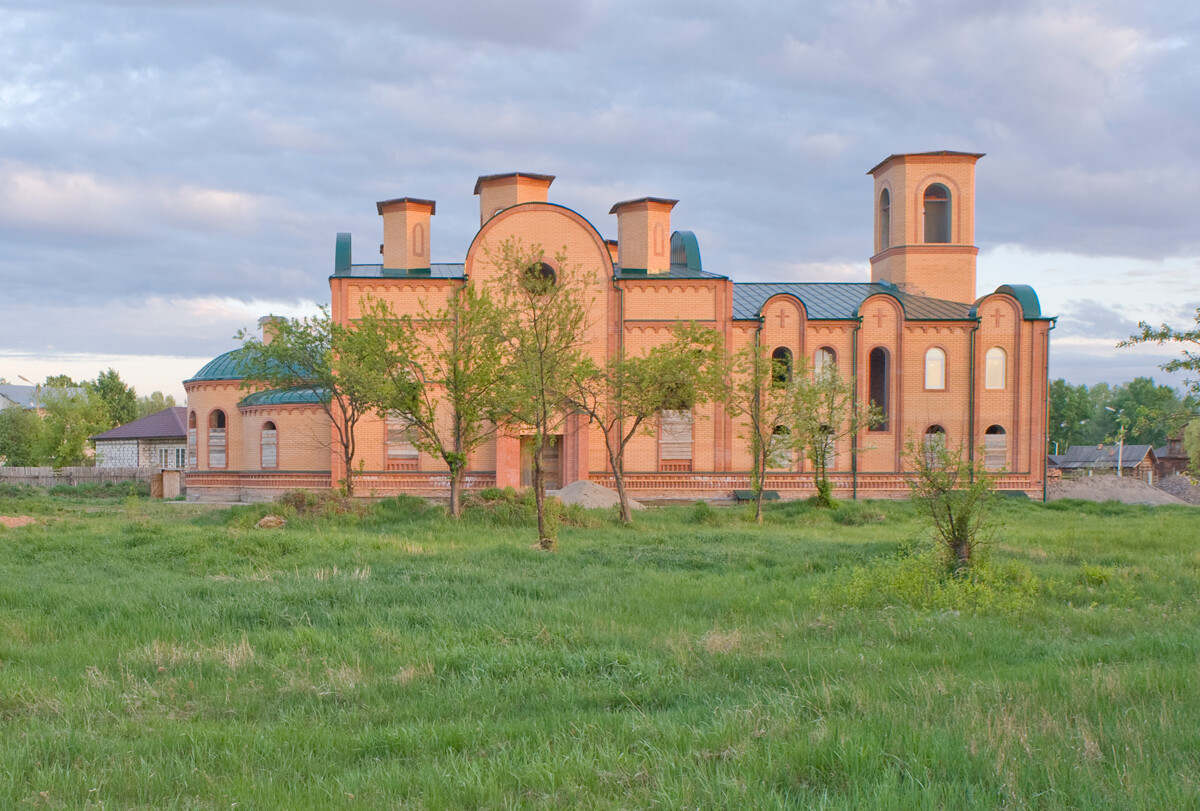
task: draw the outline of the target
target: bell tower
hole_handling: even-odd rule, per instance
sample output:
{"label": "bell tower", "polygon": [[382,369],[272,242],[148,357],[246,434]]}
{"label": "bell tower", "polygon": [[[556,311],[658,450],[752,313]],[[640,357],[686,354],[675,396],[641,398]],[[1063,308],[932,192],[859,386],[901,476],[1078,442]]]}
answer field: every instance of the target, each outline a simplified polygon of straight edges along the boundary
{"label": "bell tower", "polygon": [[974,303],[976,296],[976,258],[979,250],[974,244],[975,163],[984,154],[944,151],[892,155],[868,172],[874,179],[874,254],[871,259],[872,282],[888,281],[906,292],[963,303]]}

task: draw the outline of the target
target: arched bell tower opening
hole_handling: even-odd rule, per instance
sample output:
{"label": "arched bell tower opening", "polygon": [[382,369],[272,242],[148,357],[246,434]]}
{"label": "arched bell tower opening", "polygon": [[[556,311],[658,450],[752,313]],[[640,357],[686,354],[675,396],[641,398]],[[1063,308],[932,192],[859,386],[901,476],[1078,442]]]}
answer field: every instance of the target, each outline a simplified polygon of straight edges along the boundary
{"label": "arched bell tower opening", "polygon": [[965,303],[974,303],[978,247],[974,246],[975,165],[982,153],[936,152],[893,155],[868,172],[874,179],[876,253],[871,260],[873,282],[887,282],[905,291],[930,297]]}

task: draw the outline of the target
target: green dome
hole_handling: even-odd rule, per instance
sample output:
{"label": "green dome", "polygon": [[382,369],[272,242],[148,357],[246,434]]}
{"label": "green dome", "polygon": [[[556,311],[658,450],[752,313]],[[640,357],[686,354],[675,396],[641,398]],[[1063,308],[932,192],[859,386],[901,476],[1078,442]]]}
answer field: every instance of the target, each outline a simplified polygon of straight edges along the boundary
{"label": "green dome", "polygon": [[239,407],[292,405],[303,404],[319,404],[328,400],[328,392],[323,388],[314,389],[307,387],[295,387],[293,388],[255,392],[242,399],[239,403]]}
{"label": "green dome", "polygon": [[232,350],[215,358],[202,367],[192,378],[184,381],[186,383],[191,382],[221,380],[243,380],[245,376],[235,358],[236,350]]}

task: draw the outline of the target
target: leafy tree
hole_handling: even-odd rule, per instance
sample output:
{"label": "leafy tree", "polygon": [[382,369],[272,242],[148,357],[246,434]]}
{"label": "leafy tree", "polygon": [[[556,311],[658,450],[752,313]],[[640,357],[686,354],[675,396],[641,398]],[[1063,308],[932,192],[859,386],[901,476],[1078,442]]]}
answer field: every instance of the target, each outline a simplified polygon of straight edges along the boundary
{"label": "leafy tree", "polygon": [[1126,442],[1132,444],[1149,444],[1156,447],[1164,444],[1172,430],[1179,427],[1186,418],[1187,407],[1172,387],[1165,385],[1156,385],[1151,377],[1140,377],[1115,388],[1109,406],[1117,412],[1104,412],[1115,421],[1122,413],[1127,429]]}
{"label": "leafy tree", "polygon": [[434,312],[423,305],[417,319],[396,316],[385,302],[373,300],[346,339],[345,356],[363,369],[365,398],[382,417],[395,416],[407,424],[414,447],[442,459],[450,473],[450,514],[457,518],[461,513],[461,491],[470,454],[495,433],[495,402],[506,377],[498,340],[499,314],[489,294],[468,283],[448,299],[447,307]]}
{"label": "leafy tree", "polygon": [[1184,428],[1183,442],[1184,448],[1188,455],[1191,472],[1195,475],[1200,476],[1200,419],[1194,419]]}
{"label": "leafy tree", "polygon": [[[1117,344],[1119,348],[1149,343],[1153,343],[1160,346],[1167,343],[1180,344],[1182,357],[1173,359],[1159,367],[1168,372],[1184,371],[1200,374],[1200,306],[1195,312],[1195,327],[1190,329],[1175,329],[1164,323],[1155,328],[1146,322],[1139,322],[1140,333],[1135,334]],[[1200,377],[1187,380],[1191,392],[1200,396]]]}
{"label": "leafy tree", "polygon": [[620,520],[629,524],[632,520],[624,477],[625,452],[630,441],[638,432],[651,430],[666,411],[688,412],[698,403],[722,397],[726,373],[721,337],[715,330],[689,323],[676,325],[672,341],[652,348],[642,355],[614,357],[601,365],[588,358],[583,359],[566,393],[566,399],[573,408],[588,415],[601,429],[619,499]]}
{"label": "leafy tree", "polygon": [[111,426],[123,425],[138,418],[138,400],[135,390],[124,383],[116,370],[111,368],[98,375],[91,387],[102,404]]}
{"label": "leafy tree", "polygon": [[788,385],[789,370],[784,362],[768,356],[764,347],[749,343],[734,355],[732,367],[732,383],[728,390],[726,404],[732,417],[743,417],[745,425],[741,438],[746,440],[752,457],[751,486],[755,499],[755,523],[763,523],[762,507],[766,476],[774,455],[784,448],[791,450],[791,440],[782,438],[782,431],[786,429],[789,414]]}
{"label": "leafy tree", "polygon": [[1087,385],[1071,386],[1062,377],[1050,382],[1049,393],[1048,452],[1056,448],[1058,453],[1065,452],[1071,445],[1085,442],[1087,424],[1095,416]]}
{"label": "leafy tree", "polygon": [[41,407],[44,413],[40,455],[45,461],[57,468],[84,465],[94,460],[87,452],[89,437],[102,432],[112,427],[103,402],[86,387],[65,388],[61,387],[45,387],[41,395]]}
{"label": "leafy tree", "polygon": [[346,495],[354,496],[354,458],[356,450],[356,428],[363,415],[371,410],[366,395],[369,371],[354,363],[354,354],[343,351],[350,330],[334,322],[328,310],[323,306],[314,318],[295,319],[275,318],[272,339],[265,343],[242,330],[235,337],[243,343],[234,356],[246,375],[242,386],[306,390],[313,394],[331,421],[345,471],[343,483]]}
{"label": "leafy tree", "polygon": [[137,418],[143,418],[159,412],[167,408],[173,407],[177,405],[173,395],[165,395],[160,391],[155,391],[151,395],[139,397],[137,401]]}
{"label": "leafy tree", "polygon": [[831,362],[809,375],[800,363],[795,370],[788,394],[788,409],[789,437],[792,447],[804,454],[813,467],[818,504],[827,507],[835,506],[832,483],[828,477],[828,466],[838,442],[881,423],[883,417],[882,410],[876,406],[857,403],[855,381],[842,375],[835,364]]}
{"label": "leafy tree", "polygon": [[981,462],[982,453],[973,461],[960,447],[952,448],[943,442],[929,444],[910,438],[906,445],[906,460],[913,474],[909,481],[912,500],[927,521],[934,538],[942,548],[948,565],[960,571],[970,567],[974,553],[980,545],[990,540],[994,527],[991,508],[992,478]]}
{"label": "leafy tree", "polygon": [[569,264],[565,252],[559,252],[550,263],[540,245],[523,246],[519,241],[505,240],[496,251],[490,251],[487,256],[500,272],[494,298],[501,317],[499,340],[506,365],[506,395],[497,404],[509,424],[527,426],[533,430],[533,482],[540,545],[547,550],[556,549],[555,528],[546,523],[544,451],[566,415],[566,395],[583,365],[591,305],[586,276]]}
{"label": "leafy tree", "polygon": [[47,376],[44,385],[48,387],[65,388],[73,388],[80,387],[81,384],[76,382],[66,374]]}
{"label": "leafy tree", "polygon": [[45,463],[44,452],[44,443],[42,439],[43,422],[36,412],[18,407],[0,408],[0,462],[12,466],[39,466]]}

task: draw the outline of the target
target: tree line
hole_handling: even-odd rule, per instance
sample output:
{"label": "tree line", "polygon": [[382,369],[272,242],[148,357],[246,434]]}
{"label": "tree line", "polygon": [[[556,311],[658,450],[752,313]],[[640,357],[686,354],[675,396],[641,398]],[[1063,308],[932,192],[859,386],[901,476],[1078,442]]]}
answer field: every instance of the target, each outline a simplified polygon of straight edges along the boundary
{"label": "tree line", "polygon": [[66,375],[48,376],[44,383],[36,386],[33,410],[12,406],[0,410],[0,462],[10,466],[83,466],[95,462],[89,451],[89,437],[176,405],[173,396],[155,392],[148,396],[138,396],[135,389],[125,383],[115,369],[109,368],[92,380],[75,381]]}
{"label": "tree line", "polygon": [[1061,378],[1052,381],[1049,386],[1048,453],[1063,453],[1072,445],[1091,445],[1117,442],[1123,434],[1125,444],[1146,444],[1159,448],[1184,425],[1200,414],[1200,395],[1190,392],[1182,396],[1172,387],[1155,383],[1151,377],[1138,377],[1131,381],[1119,384],[1071,385]]}

